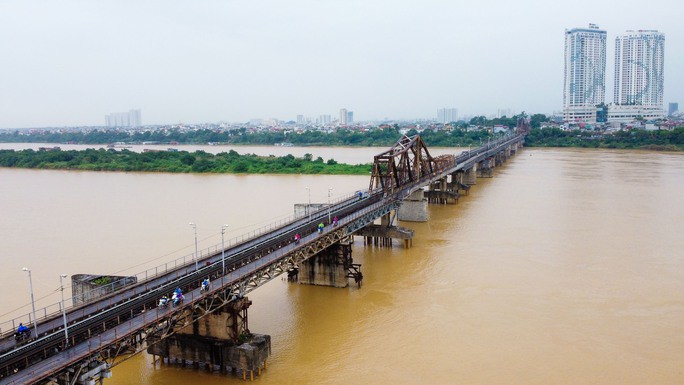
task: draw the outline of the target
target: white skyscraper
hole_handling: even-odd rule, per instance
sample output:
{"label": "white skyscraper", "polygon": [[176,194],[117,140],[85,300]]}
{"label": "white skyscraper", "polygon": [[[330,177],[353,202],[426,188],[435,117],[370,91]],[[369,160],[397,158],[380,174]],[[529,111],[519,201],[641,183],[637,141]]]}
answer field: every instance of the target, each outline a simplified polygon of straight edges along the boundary
{"label": "white skyscraper", "polygon": [[348,113],[347,109],[343,108],[341,109],[340,110],[340,115],[339,124],[342,125],[347,125],[348,123]]}
{"label": "white skyscraper", "polygon": [[445,124],[457,121],[458,115],[458,109],[454,108],[442,108],[437,110],[437,122]]}
{"label": "white skyscraper", "polygon": [[606,45],[607,33],[594,24],[589,24],[589,28],[576,28],[565,31],[564,106],[564,121],[569,122],[583,122],[594,123],[596,119],[596,106],[605,102]]}
{"label": "white skyscraper", "polygon": [[113,113],[105,115],[105,123],[107,127],[141,127],[141,110],[130,110],[129,112]]}
{"label": "white skyscraper", "polygon": [[664,66],[664,34],[654,30],[641,30],[635,31],[631,30],[616,38],[615,49],[615,74],[613,106],[609,109],[609,120],[629,120],[639,116],[646,118],[656,118],[664,116],[663,86],[664,82],[663,72]]}

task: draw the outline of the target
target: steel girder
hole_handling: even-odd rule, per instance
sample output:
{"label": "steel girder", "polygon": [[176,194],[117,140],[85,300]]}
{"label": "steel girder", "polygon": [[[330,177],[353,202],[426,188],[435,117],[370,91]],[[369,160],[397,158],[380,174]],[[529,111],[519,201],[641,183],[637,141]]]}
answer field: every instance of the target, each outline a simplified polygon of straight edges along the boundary
{"label": "steel girder", "polygon": [[392,148],[374,157],[374,161],[369,190],[374,191],[380,190],[386,192],[391,193],[405,185],[412,183],[424,176],[433,173],[433,169],[434,161],[421,137],[417,135],[410,137],[404,135]]}

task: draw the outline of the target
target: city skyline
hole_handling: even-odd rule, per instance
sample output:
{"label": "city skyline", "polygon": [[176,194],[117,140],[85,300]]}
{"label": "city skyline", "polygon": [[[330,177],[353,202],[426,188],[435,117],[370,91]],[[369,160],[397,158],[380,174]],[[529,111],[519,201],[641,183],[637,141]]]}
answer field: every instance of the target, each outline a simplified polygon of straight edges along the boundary
{"label": "city skyline", "polygon": [[[421,2],[377,0],[370,1],[318,2],[313,0],[240,2],[234,1],[140,3],[127,0],[105,3],[86,3],[70,0],[57,4],[31,0],[0,2],[0,39],[6,59],[0,74],[0,128],[18,128],[103,125],[102,117],[112,111],[127,111],[132,106],[145,111],[145,124],[245,122],[255,119],[295,120],[297,115],[314,117],[337,116],[340,108],[354,110],[354,121],[434,119],[436,109],[453,105],[461,116],[491,115],[502,109],[530,113],[551,113],[563,110],[563,30],[594,22],[609,33],[609,40],[627,30],[654,29],[667,35],[668,49],[664,64],[663,103],[680,101],[684,96],[684,59],[684,28],[668,1],[658,0],[648,5],[630,0],[622,4],[619,13],[608,1],[561,3],[550,13],[531,0],[514,3],[493,0],[476,4],[454,4],[436,0]],[[614,68],[614,45],[607,44],[607,68]],[[614,77],[608,70],[605,95],[613,95]]]}

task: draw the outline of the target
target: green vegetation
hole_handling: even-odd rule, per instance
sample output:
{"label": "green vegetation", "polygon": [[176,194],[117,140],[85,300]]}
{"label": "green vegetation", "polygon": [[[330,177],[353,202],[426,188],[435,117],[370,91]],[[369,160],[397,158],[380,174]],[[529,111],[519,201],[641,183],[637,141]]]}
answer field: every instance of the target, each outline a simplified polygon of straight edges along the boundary
{"label": "green vegetation", "polygon": [[[111,130],[58,133],[53,132],[21,134],[17,131],[9,133],[0,133],[0,142],[11,143],[65,143],[88,144],[104,144],[120,142],[131,143],[151,142],[189,144],[202,144],[213,143],[251,145],[270,145],[286,142],[299,146],[377,146],[388,147],[394,144],[401,135],[398,125],[373,128],[363,132],[357,130],[341,129],[329,133],[316,130],[307,130],[302,132],[282,131],[268,131],[248,133],[245,128],[225,131],[203,129],[191,131],[163,130],[140,132],[126,132]],[[464,122],[462,127],[449,131],[424,130],[421,134],[424,138],[430,137],[433,146],[473,146],[490,137],[489,131],[468,131]],[[417,130],[409,130],[408,135],[415,135]]]}
{"label": "green vegetation", "polygon": [[91,281],[91,283],[95,284],[96,285],[103,286],[111,283],[112,281],[111,277],[105,276],[98,278]]}
{"label": "green vegetation", "polygon": [[680,151],[684,150],[684,127],[678,127],[672,130],[653,130],[649,131],[641,130],[617,131],[613,133],[603,134],[594,132],[577,130],[571,131],[564,131],[557,128],[533,129],[527,136],[524,144],[528,147],[571,147],[594,148],[633,149],[660,150]]}
{"label": "green vegetation", "polygon": [[241,155],[234,151],[214,155],[203,151],[190,152],[184,151],[167,151],[138,153],[127,150],[118,151],[111,149],[89,149],[80,151],[74,150],[65,151],[57,150],[28,150],[19,151],[9,150],[0,150],[0,167],[5,167],[102,171],[131,171],[189,173],[234,173],[267,174],[346,174],[367,175],[371,170],[371,165],[352,165],[340,164],[331,158],[326,162],[320,157],[314,160],[311,154],[307,154],[302,158],[297,158],[292,155],[263,157],[252,154]]}

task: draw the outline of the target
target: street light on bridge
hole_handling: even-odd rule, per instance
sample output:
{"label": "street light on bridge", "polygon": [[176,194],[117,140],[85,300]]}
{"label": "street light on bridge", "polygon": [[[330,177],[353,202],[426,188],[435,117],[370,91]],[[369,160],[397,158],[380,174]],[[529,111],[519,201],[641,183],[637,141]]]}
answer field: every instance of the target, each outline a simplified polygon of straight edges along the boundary
{"label": "street light on bridge", "polygon": [[62,311],[64,326],[64,331],[66,344],[67,346],[69,341],[68,334],[68,327],[66,315],[66,307],[64,297],[64,293],[63,278],[67,278],[67,274],[61,274],[60,277],[61,302]]}
{"label": "street light on bridge", "polygon": [[31,301],[32,306],[32,310],[34,329],[34,334],[37,339],[38,337],[38,333],[36,317],[35,308],[34,294],[32,286],[32,283],[31,270],[26,267],[23,267],[22,270],[28,272],[29,282]]}
{"label": "street light on bridge", "polygon": [[330,198],[331,196],[331,192],[333,189],[334,188],[330,187],[328,189],[328,223],[331,224],[331,202]]}
{"label": "street light on bridge", "polygon": [[225,224],[221,226],[221,236],[222,244],[221,242],[222,250],[222,274],[225,275],[225,255],[224,236],[225,230],[228,226],[229,225]]}
{"label": "street light on bridge", "polygon": [[310,191],[310,187],[305,187],[308,193],[308,200],[307,211],[309,219],[310,222],[311,220],[311,206]]}
{"label": "street light on bridge", "polygon": [[188,224],[193,228],[194,232],[195,252],[194,256],[195,258],[196,271],[198,271],[198,250],[197,231],[197,227],[195,223],[191,222]]}

